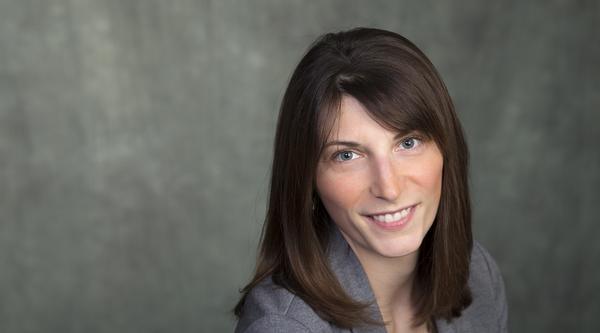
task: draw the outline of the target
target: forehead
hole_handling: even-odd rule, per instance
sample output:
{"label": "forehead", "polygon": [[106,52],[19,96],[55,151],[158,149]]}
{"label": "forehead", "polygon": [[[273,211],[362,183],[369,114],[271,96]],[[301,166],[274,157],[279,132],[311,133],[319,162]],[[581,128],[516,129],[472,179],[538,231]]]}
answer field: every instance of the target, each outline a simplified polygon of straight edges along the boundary
{"label": "forehead", "polygon": [[368,112],[362,104],[352,96],[344,95],[341,100],[340,105],[340,111],[339,118],[337,122],[340,124],[349,125],[357,121],[364,121],[371,120],[370,115],[369,117]]}
{"label": "forehead", "polygon": [[342,139],[355,139],[360,138],[367,139],[370,137],[376,137],[382,135],[393,134],[398,131],[391,131],[383,127],[373,119],[367,109],[357,100],[351,96],[344,95],[340,103],[339,111],[329,134],[328,141]]}

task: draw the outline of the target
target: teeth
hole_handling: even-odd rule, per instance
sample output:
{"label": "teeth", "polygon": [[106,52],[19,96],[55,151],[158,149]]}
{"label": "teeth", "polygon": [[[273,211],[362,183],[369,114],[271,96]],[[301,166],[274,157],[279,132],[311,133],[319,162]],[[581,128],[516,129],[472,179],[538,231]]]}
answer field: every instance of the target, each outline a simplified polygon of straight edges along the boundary
{"label": "teeth", "polygon": [[399,212],[393,213],[395,214],[374,215],[373,218],[378,221],[381,222],[390,223],[399,221],[401,219],[405,218],[409,213],[410,207]]}

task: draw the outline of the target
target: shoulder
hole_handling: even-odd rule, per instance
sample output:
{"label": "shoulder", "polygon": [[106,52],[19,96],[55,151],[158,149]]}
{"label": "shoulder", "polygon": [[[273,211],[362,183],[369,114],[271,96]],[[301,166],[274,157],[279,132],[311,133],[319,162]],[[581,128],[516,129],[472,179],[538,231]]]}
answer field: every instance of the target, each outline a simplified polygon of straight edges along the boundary
{"label": "shoulder", "polygon": [[471,258],[470,271],[470,283],[472,283],[471,287],[482,293],[488,293],[492,296],[499,297],[504,288],[502,276],[500,271],[495,261],[488,251],[478,242],[474,242]]}
{"label": "shoulder", "polygon": [[472,304],[467,308],[463,314],[469,321],[475,331],[498,332],[507,332],[507,319],[508,313],[504,282],[499,268],[491,254],[478,242],[474,242],[471,258],[469,284],[473,298]]}
{"label": "shoulder", "polygon": [[471,304],[463,311],[460,317],[454,319],[450,322],[443,321],[437,321],[439,332],[507,332],[507,305],[504,284],[501,273],[495,261],[488,251],[479,242],[474,243],[471,255],[470,270],[468,284],[472,294],[473,299]]}
{"label": "shoulder", "polygon": [[250,291],[246,298],[243,308],[241,316],[235,330],[236,333],[271,332],[320,332],[332,330],[330,325],[322,319],[299,297],[272,282],[271,278],[267,278]]}

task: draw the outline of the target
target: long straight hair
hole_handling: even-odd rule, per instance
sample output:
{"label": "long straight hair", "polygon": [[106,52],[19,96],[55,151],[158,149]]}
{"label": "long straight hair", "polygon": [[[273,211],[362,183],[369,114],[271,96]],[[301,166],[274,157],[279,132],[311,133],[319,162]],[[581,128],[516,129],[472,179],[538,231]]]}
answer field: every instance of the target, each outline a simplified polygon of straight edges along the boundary
{"label": "long straight hair", "polygon": [[435,141],[443,156],[442,192],[437,214],[420,247],[411,299],[415,310],[413,325],[430,324],[437,318],[452,319],[471,303],[471,294],[467,284],[472,243],[471,214],[468,184],[468,151],[461,126],[446,88],[437,71],[427,57],[411,42],[398,34],[380,29],[357,28],[347,31],[325,34],[313,43],[294,71],[282,101],[276,130],[268,206],[254,276],[241,291],[242,295],[233,312],[241,317],[245,299],[250,290],[268,276],[276,283],[302,298],[322,318],[342,328],[349,328],[377,322],[365,311],[368,304],[360,303],[348,296],[331,270],[326,257],[329,231],[333,223],[317,194],[315,183],[317,165],[325,142],[340,112],[340,103],[344,95],[352,96],[362,104],[373,119],[386,128],[400,132],[419,131]]}

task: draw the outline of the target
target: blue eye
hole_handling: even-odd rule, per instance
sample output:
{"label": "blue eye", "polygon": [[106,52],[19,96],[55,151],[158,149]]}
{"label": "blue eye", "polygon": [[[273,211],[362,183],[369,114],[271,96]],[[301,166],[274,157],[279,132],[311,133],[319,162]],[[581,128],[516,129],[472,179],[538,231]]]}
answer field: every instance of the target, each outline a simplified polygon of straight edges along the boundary
{"label": "blue eye", "polygon": [[357,154],[351,151],[341,151],[343,152],[336,153],[334,156],[335,159],[341,161],[349,161],[354,159],[358,157]]}
{"label": "blue eye", "polygon": [[408,138],[403,139],[400,144],[403,149],[407,149],[408,150],[412,149],[420,144],[420,140],[416,138],[412,137],[408,137]]}

